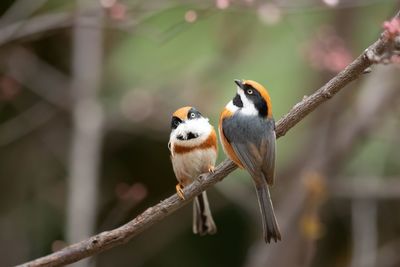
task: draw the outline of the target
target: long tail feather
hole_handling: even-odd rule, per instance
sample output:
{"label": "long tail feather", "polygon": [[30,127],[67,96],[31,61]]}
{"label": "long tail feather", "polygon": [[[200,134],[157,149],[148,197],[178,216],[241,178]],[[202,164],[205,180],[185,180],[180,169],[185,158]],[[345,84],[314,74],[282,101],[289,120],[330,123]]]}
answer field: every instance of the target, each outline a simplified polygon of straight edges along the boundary
{"label": "long tail feather", "polygon": [[266,243],[270,243],[272,239],[276,242],[281,239],[281,236],[278,224],[275,216],[274,209],[272,203],[268,186],[266,183],[260,185],[256,185],[256,189],[261,213],[262,217],[262,221],[264,237]]}
{"label": "long tail feather", "polygon": [[203,192],[203,193],[194,199],[193,206],[193,232],[196,234],[203,235],[210,234],[214,234],[217,232],[217,228],[213,219],[209,205],[207,196],[206,192]]}

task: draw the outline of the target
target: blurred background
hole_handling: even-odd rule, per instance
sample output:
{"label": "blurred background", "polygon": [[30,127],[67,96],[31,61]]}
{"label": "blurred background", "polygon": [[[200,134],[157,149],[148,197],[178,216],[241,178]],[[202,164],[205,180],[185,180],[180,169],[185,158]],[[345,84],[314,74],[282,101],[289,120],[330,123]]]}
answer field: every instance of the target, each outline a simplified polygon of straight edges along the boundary
{"label": "blurred background", "polygon": [[[146,209],[174,193],[176,182],[169,159],[168,143],[171,112],[184,105],[195,106],[217,126],[220,111],[235,94],[234,78],[253,79],[267,86],[272,97],[274,116],[277,120],[306,95],[311,94],[341,70],[379,37],[383,23],[396,13],[400,3],[393,0],[307,0],[295,1],[219,0],[213,1],[55,0],[1,0],[0,8],[0,265],[9,267],[47,254],[99,232],[112,229],[132,219]],[[250,267],[273,266],[348,266],[353,267],[400,266],[400,134],[400,85],[399,64],[376,66],[314,112],[278,141],[277,182],[271,191],[284,240],[277,244],[264,245],[258,206],[251,182],[246,172],[236,171],[209,191],[209,198],[218,230],[217,235],[202,237],[193,235],[191,230],[192,208],[190,204],[127,243],[81,262],[75,266],[231,266]],[[220,150],[218,162],[226,158]]]}

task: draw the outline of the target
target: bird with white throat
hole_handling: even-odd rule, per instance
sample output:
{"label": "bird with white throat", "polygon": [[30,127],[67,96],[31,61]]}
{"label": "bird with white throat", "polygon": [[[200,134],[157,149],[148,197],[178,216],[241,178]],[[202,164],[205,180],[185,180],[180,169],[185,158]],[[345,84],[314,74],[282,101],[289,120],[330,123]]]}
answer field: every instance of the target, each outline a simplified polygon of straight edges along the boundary
{"label": "bird with white throat", "polygon": [[272,114],[272,105],[270,97],[266,89],[260,83],[250,80],[235,80],[236,88],[236,93],[233,99],[226,105],[221,114],[219,125],[220,138],[226,155],[241,168],[246,169],[252,178],[255,187],[260,209],[265,243],[270,243],[272,239],[276,242],[282,239],[270,195],[269,187],[273,185],[275,178],[276,141],[275,124]]}
{"label": "bird with white throat", "polygon": [[[216,133],[213,126],[209,122],[208,118],[203,117],[201,113],[193,107],[186,106],[179,109],[173,113],[171,121],[171,132],[168,145],[174,172],[178,182],[176,189],[178,195],[181,199],[185,199],[183,188],[193,182],[200,174],[208,172],[213,172],[217,156],[217,140]],[[206,192],[205,191],[194,199],[193,210],[193,233],[201,235],[216,233],[217,229],[211,213]]]}

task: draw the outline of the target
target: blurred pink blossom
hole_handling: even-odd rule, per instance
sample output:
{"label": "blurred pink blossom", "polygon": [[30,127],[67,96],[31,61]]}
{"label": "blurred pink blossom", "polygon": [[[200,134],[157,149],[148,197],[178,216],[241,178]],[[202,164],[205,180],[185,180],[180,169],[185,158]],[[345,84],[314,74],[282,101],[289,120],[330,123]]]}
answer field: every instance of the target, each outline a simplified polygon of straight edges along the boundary
{"label": "blurred pink blossom", "polygon": [[145,185],[141,183],[135,183],[132,185],[130,185],[126,183],[121,182],[116,185],[115,190],[116,196],[120,199],[126,201],[140,202],[142,200],[147,196],[147,189]]}
{"label": "blurred pink blossom", "polygon": [[390,59],[390,62],[396,64],[400,64],[400,55],[392,55]]}
{"label": "blurred pink blossom", "polygon": [[390,39],[393,39],[400,34],[400,20],[399,18],[395,18],[389,21],[385,21],[383,24],[383,27],[385,31],[386,36]]}
{"label": "blurred pink blossom", "polygon": [[326,6],[334,7],[338,5],[340,1],[338,0],[322,0],[324,4],[328,5]]}
{"label": "blurred pink blossom", "polygon": [[109,8],[113,6],[117,1],[118,0],[100,0],[100,4],[105,8]]}
{"label": "blurred pink blossom", "polygon": [[224,9],[228,8],[230,4],[230,0],[216,0],[216,7],[219,9]]}
{"label": "blurred pink blossom", "polygon": [[15,98],[20,92],[20,85],[14,79],[9,76],[5,75],[6,76],[0,76],[0,101],[9,101]]}
{"label": "blurred pink blossom", "polygon": [[281,20],[282,14],[281,10],[276,4],[272,3],[266,3],[261,5],[260,5],[257,10],[258,16],[261,21],[266,24],[275,24],[279,22]]}
{"label": "blurred pink blossom", "polygon": [[196,21],[197,19],[197,12],[193,10],[188,10],[185,14],[184,19],[185,17],[185,21],[189,22],[187,23],[192,23]]}
{"label": "blurred pink blossom", "polygon": [[104,0],[102,1],[107,2],[102,5],[108,9],[108,14],[111,19],[118,20],[120,21],[126,19],[127,13],[127,6],[115,0],[116,1],[108,0]]}
{"label": "blurred pink blossom", "polygon": [[138,202],[142,200],[147,196],[148,192],[147,193],[147,188],[144,184],[140,183],[134,183],[130,188],[130,193],[132,197],[132,199]]}
{"label": "blurred pink blossom", "polygon": [[309,63],[312,67],[318,70],[324,70],[334,72],[340,71],[346,67],[353,59],[350,51],[346,45],[344,40],[330,27],[321,27],[314,37],[307,43],[305,45],[303,50],[303,54],[305,58]]}

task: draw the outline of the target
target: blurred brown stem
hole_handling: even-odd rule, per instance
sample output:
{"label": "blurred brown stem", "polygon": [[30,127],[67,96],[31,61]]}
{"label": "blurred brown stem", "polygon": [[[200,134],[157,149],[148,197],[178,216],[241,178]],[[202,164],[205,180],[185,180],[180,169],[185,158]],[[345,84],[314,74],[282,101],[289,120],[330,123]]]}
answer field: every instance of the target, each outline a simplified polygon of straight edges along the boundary
{"label": "blurred brown stem", "polygon": [[[196,196],[205,190],[223,179],[238,167],[230,160],[227,159],[217,166],[214,173],[205,174],[200,176],[199,179],[184,189],[186,199],[182,200],[175,194],[148,209],[134,219],[122,226],[113,230],[104,232],[72,245],[49,255],[21,265],[22,266],[59,266],[75,262],[92,255],[109,249],[116,246],[127,242],[135,236],[172,213],[190,202]],[[366,52],[373,53],[379,56],[384,52],[389,43],[385,38],[381,38],[373,44],[341,72],[310,96],[305,98],[297,104],[281,119],[277,122],[276,129],[277,138],[281,137],[286,134],[289,130],[320,105],[332,97],[349,83],[363,74],[364,70],[374,63],[366,56]]]}

